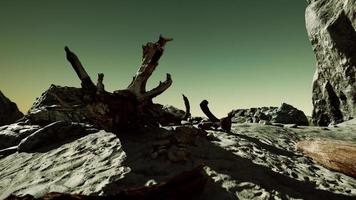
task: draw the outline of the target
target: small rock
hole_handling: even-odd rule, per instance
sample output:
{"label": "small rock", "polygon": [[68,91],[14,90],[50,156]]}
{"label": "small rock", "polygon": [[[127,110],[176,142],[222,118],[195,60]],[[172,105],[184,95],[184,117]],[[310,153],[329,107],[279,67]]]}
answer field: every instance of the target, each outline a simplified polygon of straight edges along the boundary
{"label": "small rock", "polygon": [[295,128],[299,127],[295,124],[288,124],[284,125],[284,128]]}
{"label": "small rock", "polygon": [[273,126],[282,127],[284,127],[284,125],[279,123],[272,123]]}
{"label": "small rock", "polygon": [[191,122],[183,120],[181,122],[182,125],[191,125]]}
{"label": "small rock", "polygon": [[265,125],[271,125],[273,124],[269,121],[264,120],[260,120],[259,123]]}
{"label": "small rock", "polygon": [[202,122],[200,123],[199,123],[198,127],[201,129],[206,130],[211,129],[213,127],[214,123],[210,122]]}

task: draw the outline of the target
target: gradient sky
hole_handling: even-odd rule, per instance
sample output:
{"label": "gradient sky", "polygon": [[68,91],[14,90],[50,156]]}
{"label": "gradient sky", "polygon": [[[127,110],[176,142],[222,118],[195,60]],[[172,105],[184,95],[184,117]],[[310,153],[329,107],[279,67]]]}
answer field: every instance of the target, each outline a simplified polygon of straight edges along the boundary
{"label": "gradient sky", "polygon": [[149,41],[156,41],[160,33],[174,38],[173,42],[169,43],[157,69],[149,81],[149,87],[155,87],[160,80],[164,80],[167,72],[172,74],[173,83],[170,89],[154,100],[162,104],[170,104],[183,109],[182,92],[190,99],[193,115],[203,115],[198,104],[204,99],[208,99],[211,110],[221,118],[232,109],[262,106],[278,106],[284,101],[301,109],[307,114],[311,114],[311,84],[315,66],[315,59],[305,29],[304,12],[307,1],[299,0],[226,0],[222,1],[212,0],[152,0],[148,1],[126,0],[104,0],[100,1],[68,0],[49,1],[45,0],[0,0],[0,90],[15,102],[23,112],[27,111],[35,99],[52,84],[80,87],[80,82],[70,64],[66,61],[63,48],[66,44],[77,54],[94,82],[98,72],[103,72],[105,76],[104,83],[108,91],[125,88],[129,84],[141,61],[141,45]]}

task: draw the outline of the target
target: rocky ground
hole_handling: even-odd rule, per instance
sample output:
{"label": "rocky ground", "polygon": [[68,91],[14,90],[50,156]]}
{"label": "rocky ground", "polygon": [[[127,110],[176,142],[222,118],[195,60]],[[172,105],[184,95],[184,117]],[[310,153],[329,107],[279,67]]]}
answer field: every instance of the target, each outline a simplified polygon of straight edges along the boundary
{"label": "rocky ground", "polygon": [[[315,138],[329,138],[356,142],[356,126],[352,125],[325,128],[317,127],[299,127],[295,128],[281,127],[269,125],[244,123],[246,124],[234,124],[233,129],[230,133],[219,131],[209,131],[207,136],[193,128],[184,128],[165,127],[146,133],[126,133],[117,137],[113,134],[103,131],[99,131],[71,141],[54,148],[39,149],[32,153],[14,153],[0,160],[0,199],[4,199],[12,193],[19,195],[29,194],[39,196],[52,191],[74,193],[107,195],[116,193],[125,188],[136,187],[158,183],[183,171],[191,169],[200,164],[204,164],[204,168],[209,179],[204,191],[199,199],[356,199],[356,179],[320,166],[311,159],[304,156],[295,149],[296,141]],[[174,142],[171,137],[176,137]]]}

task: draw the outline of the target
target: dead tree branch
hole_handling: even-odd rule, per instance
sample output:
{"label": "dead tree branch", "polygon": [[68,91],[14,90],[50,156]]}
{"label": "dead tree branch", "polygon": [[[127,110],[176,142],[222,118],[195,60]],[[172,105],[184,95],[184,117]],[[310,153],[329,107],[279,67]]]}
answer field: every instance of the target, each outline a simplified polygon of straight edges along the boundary
{"label": "dead tree branch", "polygon": [[167,74],[166,81],[162,82],[155,88],[150,91],[146,92],[146,87],[147,81],[152,74],[158,65],[159,60],[163,54],[164,50],[164,47],[167,42],[172,41],[172,38],[167,38],[160,36],[158,41],[155,43],[150,42],[143,46],[143,51],[142,62],[141,66],[134,77],[132,82],[126,89],[132,92],[136,96],[139,101],[143,101],[150,100],[155,97],[159,95],[169,88],[172,83],[172,80],[170,74]]}
{"label": "dead tree branch", "polygon": [[188,98],[183,94],[182,94],[185,106],[185,115],[183,116],[183,120],[187,120],[190,116],[191,118],[190,108],[190,104]]}
{"label": "dead tree branch", "polygon": [[210,121],[215,123],[220,121],[219,119],[212,114],[208,106],[208,102],[207,100],[203,100],[200,104],[200,107],[204,114],[208,117]]}
{"label": "dead tree branch", "polygon": [[203,100],[200,104],[200,106],[204,114],[208,117],[210,121],[214,123],[214,125],[219,126],[224,130],[229,132],[230,131],[231,131],[232,122],[231,120],[231,116],[229,116],[219,119],[213,115],[208,107],[208,102],[207,100]]}
{"label": "dead tree branch", "polygon": [[78,57],[66,46],[65,48],[66,56],[67,59],[71,64],[77,75],[81,81],[81,85],[84,90],[91,91],[96,91],[96,87],[82,65]]}

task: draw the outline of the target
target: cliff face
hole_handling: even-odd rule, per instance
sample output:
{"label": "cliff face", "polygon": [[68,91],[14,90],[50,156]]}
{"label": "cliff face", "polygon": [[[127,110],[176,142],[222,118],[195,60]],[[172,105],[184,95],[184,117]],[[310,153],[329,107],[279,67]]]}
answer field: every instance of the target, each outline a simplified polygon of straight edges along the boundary
{"label": "cliff face", "polygon": [[356,115],[356,85],[355,81],[356,55],[356,0],[309,0],[309,5],[306,10],[306,26],[309,38],[312,44],[317,60],[317,66],[313,82],[313,93],[312,97],[314,109],[313,110],[313,121],[315,125],[325,126],[331,123],[337,123],[354,118]]}
{"label": "cliff face", "polygon": [[13,123],[22,117],[23,117],[23,114],[18,110],[17,105],[13,102],[11,102],[0,90],[0,126]]}

